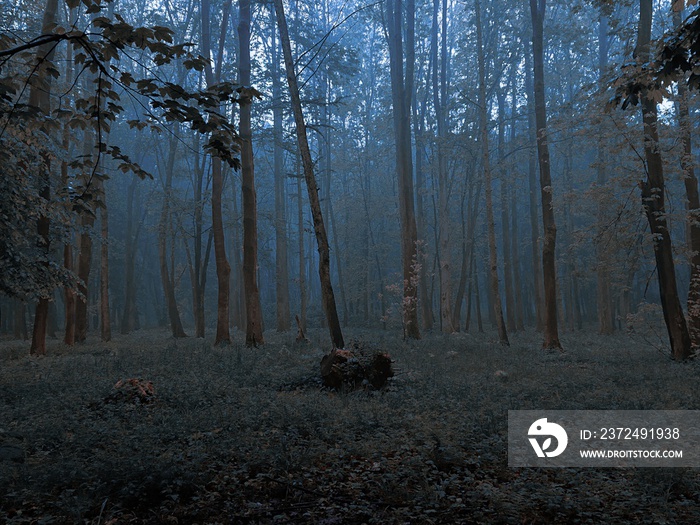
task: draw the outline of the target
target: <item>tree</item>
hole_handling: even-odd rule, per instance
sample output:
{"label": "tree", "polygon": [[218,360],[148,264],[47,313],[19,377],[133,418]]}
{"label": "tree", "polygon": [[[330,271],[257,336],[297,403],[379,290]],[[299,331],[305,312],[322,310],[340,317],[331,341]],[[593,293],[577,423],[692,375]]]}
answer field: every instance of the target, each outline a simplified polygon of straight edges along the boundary
{"label": "tree", "polygon": [[396,174],[398,182],[403,276],[403,315],[405,336],[414,339],[420,339],[417,311],[417,268],[419,264],[417,254],[417,231],[414,208],[412,155],[411,154],[411,130],[408,109],[411,105],[411,90],[406,88],[405,82],[412,83],[412,77],[408,73],[404,79],[403,66],[403,0],[386,0],[386,16],[391,78],[393,124],[395,143]]}
{"label": "tree", "polygon": [[[599,240],[596,247],[597,255],[597,268],[596,272],[597,282],[597,313],[599,330],[600,334],[612,334],[614,330],[612,301],[610,294],[610,280],[608,263],[603,242],[603,234],[604,205],[601,201],[597,209],[599,226],[598,234]],[[599,56],[598,65],[600,83],[603,87],[603,79],[608,67],[609,41],[609,29],[608,18],[602,8],[599,19]],[[598,143],[597,184],[603,186],[607,180],[606,161],[602,133]]]}
{"label": "tree", "polygon": [[330,275],[330,257],[328,240],[323,218],[318,192],[318,186],[315,178],[312,159],[308,141],[295,69],[285,14],[282,0],[274,0],[278,26],[283,53],[287,78],[295,121],[298,146],[302,162],[319,254],[319,274],[321,286],[323,308],[328,324],[331,339],[334,349],[343,349],[345,345],[339,320]]}
{"label": "tree", "polygon": [[251,103],[256,92],[249,88],[251,77],[250,48],[250,0],[239,0],[239,23],[238,27],[239,43],[239,71],[241,88],[240,111],[241,160],[242,178],[243,224],[243,268],[246,303],[246,346],[255,346],[264,343],[263,334],[262,312],[257,281],[258,262],[257,251],[257,212],[251,126]]}
{"label": "tree", "polygon": [[486,95],[486,84],[485,61],[483,43],[480,0],[475,0],[475,8],[477,39],[477,47],[479,78],[479,109],[480,131],[486,202],[486,219],[488,234],[489,256],[489,282],[493,299],[492,305],[500,342],[505,345],[509,344],[499,288],[498,265],[493,207],[492,186],[489,149],[488,109],[488,101]]}
{"label": "tree", "polygon": [[277,331],[284,332],[290,329],[289,281],[286,209],[285,180],[283,149],[283,113],[282,106],[278,43],[276,34],[274,6],[270,7],[271,25],[271,50],[273,121],[273,150],[275,201],[275,238],[276,248],[275,252],[276,262],[275,270],[276,286]]}
{"label": "tree", "polygon": [[[36,308],[33,333],[30,353],[45,354],[47,349],[45,344],[49,305],[49,294],[43,294],[39,298]],[[39,82],[31,87],[29,104],[37,109],[40,113],[46,116],[50,113],[50,99],[51,77],[46,70],[38,76]],[[50,179],[51,163],[48,153],[44,153],[41,165],[42,173],[40,180],[39,196],[48,203],[51,199],[51,192]],[[49,232],[50,224],[50,218],[44,213],[40,213],[37,222],[38,241],[46,259],[48,259],[50,244]],[[58,4],[58,0],[47,0],[46,7],[42,23],[42,31],[49,32],[55,23]],[[36,58],[38,65],[45,61],[51,61],[56,47],[47,42],[38,48]]]}
{"label": "tree", "polygon": [[[691,341],[686,321],[678,295],[672,244],[665,204],[665,184],[662,159],[659,146],[657,96],[658,91],[651,89],[648,83],[641,83],[637,92],[633,92],[633,98],[641,103],[644,134],[644,151],[646,163],[646,179],[640,183],[643,207],[653,236],[654,250],[662,309],[669,337],[673,359],[683,360],[691,355]],[[640,9],[637,44],[634,54],[640,65],[649,62],[651,55],[652,0],[640,0]],[[624,109],[630,98],[623,105]]]}
{"label": "tree", "polygon": [[547,116],[545,99],[543,26],[546,4],[546,0],[530,0],[533,34],[532,38],[533,48],[534,92],[535,117],[537,130],[537,147],[539,159],[541,199],[544,235],[542,254],[542,266],[543,270],[545,318],[543,348],[561,349],[558,333],[557,306],[556,245],[556,228],[553,205],[553,192],[547,130]]}
{"label": "tree", "polygon": [[[156,78],[137,78],[117,60],[127,48],[140,50],[141,60],[150,60],[155,67],[162,67],[180,60],[186,70],[203,69],[204,61],[187,53],[188,44],[173,44],[173,31],[160,25],[149,28],[131,26],[118,15],[114,15],[116,21],[103,15],[91,18],[86,29],[66,28],[50,23],[44,25],[42,35],[20,42],[15,35],[3,33],[0,46],[0,67],[4,68],[0,82],[0,102],[6,130],[21,125],[30,130],[41,130],[45,138],[50,129],[68,128],[82,136],[86,154],[71,159],[67,166],[70,185],[58,187],[53,199],[50,184],[51,169],[45,162],[48,158],[35,141],[20,137],[17,146],[28,162],[12,171],[11,183],[35,180],[27,168],[34,170],[41,164],[41,181],[36,191],[25,199],[27,219],[37,226],[37,240],[41,238],[40,250],[28,249],[29,245],[3,246],[2,257],[11,256],[13,261],[2,274],[0,287],[17,297],[38,298],[40,308],[33,347],[39,353],[44,348],[46,316],[42,311],[56,286],[71,283],[77,291],[78,279],[62,264],[57,264],[48,248],[49,232],[64,243],[63,238],[51,231],[50,215],[62,218],[62,224],[70,224],[73,213],[94,218],[98,182],[106,178],[99,159],[109,157],[116,161],[116,169],[145,177],[150,175],[117,146],[106,142],[111,126],[124,111],[119,91],[133,97],[137,105],[148,109],[125,123],[131,128],[161,130],[161,122],[188,123],[195,132],[209,136],[204,149],[237,168],[237,133],[228,120],[217,111],[222,103],[238,101],[235,87],[229,83],[220,83],[205,90],[188,91],[180,85]],[[50,94],[48,79],[62,75],[52,62],[50,51],[65,43],[71,43],[74,49],[73,60],[79,73],[63,97],[73,97],[73,104],[57,108],[47,120],[46,101]],[[84,1],[88,13],[98,13],[104,7],[100,1]],[[92,76],[87,89],[81,93],[74,89],[86,72]],[[29,258],[36,260],[13,275],[13,266]],[[26,62],[27,54],[38,50],[39,59],[36,63]],[[31,269],[31,278],[25,278],[21,286],[15,279]],[[30,91],[29,101],[22,96],[28,85],[42,88]],[[9,208],[18,209],[17,203],[9,202]],[[0,137],[3,143],[16,137]],[[51,1],[47,13],[55,12]],[[86,240],[85,257],[89,252]],[[24,253],[13,253],[18,248]]]}
{"label": "tree", "polygon": [[[218,288],[217,303],[217,316],[215,345],[231,344],[229,324],[229,305],[230,277],[231,269],[226,255],[225,238],[222,211],[223,176],[221,159],[215,158],[212,161],[212,227]],[[210,35],[210,5],[209,0],[201,0],[202,50],[207,62],[205,69],[208,86],[214,86],[218,81],[214,75],[210,61],[211,52]]]}

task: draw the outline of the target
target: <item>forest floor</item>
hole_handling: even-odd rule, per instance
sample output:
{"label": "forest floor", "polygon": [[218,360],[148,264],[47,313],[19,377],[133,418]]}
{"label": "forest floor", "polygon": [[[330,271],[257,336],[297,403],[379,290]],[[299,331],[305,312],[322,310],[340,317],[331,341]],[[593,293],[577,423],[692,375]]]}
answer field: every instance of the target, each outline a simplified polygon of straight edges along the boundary
{"label": "forest floor", "polygon": [[[326,332],[312,330],[310,344],[294,344],[294,334],[265,333],[269,344],[254,350],[241,345],[214,349],[209,342],[192,338],[175,340],[162,331],[154,330],[116,337],[110,344],[93,340],[72,349],[52,340],[46,358],[29,358],[27,342],[0,341],[0,523],[181,523],[299,523],[332,524],[465,523],[510,524],[579,523],[700,524],[700,469],[560,469],[511,468],[507,466],[507,409],[700,409],[700,361],[677,364],[644,339],[626,333],[605,338],[588,331],[563,334],[564,353],[542,351],[540,335],[531,332],[513,334],[511,347],[500,347],[492,334],[429,335],[418,341],[403,342],[392,332],[346,332],[393,356],[396,375],[383,392],[332,392],[319,386],[319,363],[328,346]],[[132,377],[152,382],[155,395],[145,403],[114,397],[114,384]]]}

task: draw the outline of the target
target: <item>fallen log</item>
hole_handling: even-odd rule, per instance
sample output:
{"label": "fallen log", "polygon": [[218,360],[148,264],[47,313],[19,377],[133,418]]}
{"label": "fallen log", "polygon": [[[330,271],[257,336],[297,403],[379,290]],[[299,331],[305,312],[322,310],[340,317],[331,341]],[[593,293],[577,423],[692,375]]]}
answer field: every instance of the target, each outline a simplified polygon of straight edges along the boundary
{"label": "fallen log", "polygon": [[394,376],[390,354],[378,351],[367,354],[357,347],[355,350],[341,350],[335,349],[321,359],[321,377],[325,386],[335,389],[349,388],[353,390],[358,389],[380,389],[385,386],[389,378]]}

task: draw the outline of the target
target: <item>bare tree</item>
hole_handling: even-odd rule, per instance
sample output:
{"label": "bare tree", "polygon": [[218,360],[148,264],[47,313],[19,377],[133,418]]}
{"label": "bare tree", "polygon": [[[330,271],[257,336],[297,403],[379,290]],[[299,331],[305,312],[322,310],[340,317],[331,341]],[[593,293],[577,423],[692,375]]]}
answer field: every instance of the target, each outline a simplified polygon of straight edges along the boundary
{"label": "bare tree", "polygon": [[298,144],[302,162],[319,254],[319,273],[322,296],[322,303],[334,349],[341,349],[345,346],[330,277],[330,257],[328,240],[321,209],[318,191],[318,187],[314,173],[312,159],[308,141],[295,69],[285,14],[282,0],[274,0],[275,8],[283,53],[287,78],[295,121]]}
{"label": "bare tree", "polygon": [[479,76],[479,114],[482,157],[486,202],[486,220],[488,233],[490,280],[490,287],[493,300],[492,305],[501,344],[509,344],[499,288],[498,263],[494,221],[492,180],[490,164],[489,145],[488,112],[488,103],[486,95],[486,78],[481,15],[481,5],[480,0],[475,0],[475,8],[477,39],[477,52]]}
{"label": "bare tree", "polygon": [[250,0],[239,0],[239,22],[238,26],[239,44],[239,79],[243,88],[240,101],[240,121],[243,221],[243,267],[246,304],[246,346],[255,346],[264,343],[263,334],[262,312],[257,281],[258,262],[257,251],[257,212],[251,122],[251,105],[254,91],[248,89],[251,79],[250,44]]}
{"label": "bare tree", "polygon": [[275,235],[276,251],[275,249],[277,327],[277,331],[282,332],[289,330],[291,321],[289,298],[288,244],[287,233],[285,182],[286,175],[284,171],[283,146],[283,116],[281,94],[281,84],[279,63],[278,46],[274,8],[271,6],[270,12],[271,44],[271,55],[273,110],[273,154],[275,197]]}
{"label": "bare tree", "polygon": [[[223,177],[222,168],[222,160],[216,156],[212,160],[212,226],[218,287],[217,304],[217,316],[215,345],[231,344],[229,324],[229,282],[231,270],[226,254],[225,237],[222,212]],[[202,37],[201,46],[203,54],[208,60],[211,56],[210,13],[210,0],[201,0],[201,17]],[[205,73],[208,86],[217,83],[210,62],[206,62]]]}
{"label": "bare tree", "polygon": [[[405,82],[412,82],[412,74],[407,73],[404,80],[403,63],[404,58],[403,45],[403,0],[386,0],[387,29],[390,59],[390,68],[392,92],[392,109],[394,124],[396,171],[399,193],[399,207],[401,222],[403,281],[404,292],[403,294],[404,328],[406,336],[413,339],[420,339],[417,311],[417,266],[419,262],[417,258],[417,231],[414,208],[413,175],[411,148],[411,133],[409,113],[412,89],[407,89]],[[410,40],[412,36],[408,30]]]}
{"label": "bare tree", "polygon": [[544,288],[544,302],[545,312],[544,337],[543,348],[561,349],[558,332],[557,303],[556,248],[556,226],[553,205],[553,192],[547,130],[547,122],[544,75],[544,54],[543,25],[546,6],[546,0],[530,0],[533,31],[532,41],[533,47],[534,93],[535,116],[537,132],[537,146],[539,159],[541,198],[544,235],[542,254],[542,261]]}

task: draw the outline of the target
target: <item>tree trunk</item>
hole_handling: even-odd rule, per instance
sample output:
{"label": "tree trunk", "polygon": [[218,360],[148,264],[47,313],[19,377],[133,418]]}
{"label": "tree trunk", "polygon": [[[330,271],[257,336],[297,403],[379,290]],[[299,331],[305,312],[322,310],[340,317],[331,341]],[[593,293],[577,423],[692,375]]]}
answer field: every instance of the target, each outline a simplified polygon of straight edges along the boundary
{"label": "tree trunk", "polygon": [[[251,110],[252,96],[243,93],[240,102],[240,123],[242,183],[243,221],[243,268],[246,305],[246,346],[257,346],[264,343],[263,334],[262,312],[257,281],[257,215],[251,121]],[[250,51],[250,0],[239,0],[239,22],[238,26],[239,44],[239,68],[240,84],[245,87],[250,86],[251,76]]]}
{"label": "tree trunk", "polygon": [[306,261],[304,245],[303,203],[302,180],[302,176],[300,173],[300,160],[297,154],[297,204],[298,202],[297,213],[298,245],[299,283],[301,326],[304,331],[307,325],[307,297],[306,274]]}
{"label": "tree trunk", "polygon": [[287,26],[282,0],[274,0],[287,77],[295,120],[298,144],[303,165],[309,201],[311,209],[319,254],[319,274],[321,286],[322,302],[333,346],[340,349],[344,348],[344,342],[330,277],[330,257],[328,240],[321,210],[317,184],[313,169],[313,162],[309,148],[299,91]]}
{"label": "tree trunk", "polygon": [[537,156],[535,147],[537,139],[535,116],[534,89],[532,75],[532,63],[530,53],[525,53],[526,68],[526,91],[528,102],[528,119],[529,141],[531,146],[528,161],[528,176],[529,198],[531,242],[532,271],[534,278],[534,301],[536,325],[536,330],[540,332],[544,331],[544,317],[542,273],[542,268],[539,253],[540,239],[537,194],[537,182],[536,178]]}
{"label": "tree trunk", "polygon": [[505,167],[504,151],[505,133],[505,94],[502,89],[497,90],[498,112],[498,159],[500,175],[500,192],[501,210],[502,238],[504,287],[506,303],[506,316],[507,330],[511,332],[516,331],[512,270],[512,263],[509,215],[508,209],[509,205],[508,192],[508,187],[512,186],[512,181],[507,181],[507,171]]}
{"label": "tree trunk", "polygon": [[[405,336],[414,339],[420,339],[417,311],[417,271],[419,263],[417,259],[417,230],[414,211],[413,176],[411,149],[411,134],[409,114],[411,91],[406,89],[403,71],[402,16],[402,0],[386,0],[392,95],[392,106],[396,152],[396,172],[398,183],[402,239],[402,259],[404,287],[403,302],[403,315]],[[408,74],[406,80],[410,84],[413,78]]]}
{"label": "tree trunk", "polygon": [[138,180],[135,176],[128,188],[127,199],[126,233],[125,244],[125,291],[124,308],[122,316],[121,329],[121,334],[127,334],[135,330],[136,303],[135,268],[136,242],[133,232],[133,211],[136,186]]}
{"label": "tree trunk", "polygon": [[544,77],[544,55],[543,26],[546,4],[546,0],[530,0],[533,30],[533,55],[535,116],[537,131],[537,145],[540,169],[540,180],[544,237],[542,253],[542,263],[544,287],[544,304],[545,310],[544,339],[543,348],[561,349],[558,332],[557,303],[556,249],[556,227],[553,206],[553,193],[547,131],[547,122]]}
{"label": "tree trunk", "polygon": [[[67,285],[64,289],[65,320],[64,339],[64,343],[69,346],[75,345],[75,313],[76,297],[75,290]],[[66,51],[66,85],[71,85],[73,81],[73,45],[68,41]],[[74,272],[74,260],[73,247],[70,241],[64,245],[64,267],[69,272]],[[65,158],[61,164],[61,182],[63,187],[67,188],[69,183],[68,170],[68,162]],[[67,152],[70,146],[71,138],[70,128],[66,126],[63,132],[63,147]],[[74,19],[74,11],[70,9],[70,20]]]}
{"label": "tree trunk", "polygon": [[[672,245],[665,209],[665,194],[663,168],[659,144],[657,124],[657,106],[653,98],[643,90],[640,98],[644,125],[644,149],[647,167],[647,178],[641,184],[642,201],[653,238],[661,303],[669,336],[673,359],[679,360],[687,359],[691,353],[691,341],[686,322],[678,296]],[[640,15],[637,46],[635,50],[635,57],[643,62],[649,61],[652,18],[652,0],[640,0]]]}
{"label": "tree trunk", "polygon": [[[442,55],[442,61],[438,61],[438,19],[440,0],[433,0],[433,22],[431,34],[431,50],[433,67],[432,78],[433,103],[436,115],[437,127],[437,170],[438,192],[438,230],[440,260],[439,269],[441,329],[443,333],[453,333],[455,329],[453,325],[451,294],[450,222],[449,218],[448,181],[445,148],[446,133],[445,102],[444,97],[441,101],[441,84],[444,84],[443,71],[445,67],[445,57]],[[444,43],[447,36],[443,33],[442,38]]]}
{"label": "tree trunk", "polygon": [[[516,193],[516,186],[517,170],[512,164],[510,168],[513,174],[513,183],[509,185],[511,202],[510,206],[511,214],[511,248],[514,290],[515,313],[516,321],[516,329],[520,331],[524,331],[524,311],[522,291],[522,284],[520,268],[518,223],[519,222]],[[516,139],[517,90],[516,73],[516,68],[513,64],[510,83],[512,99],[510,116],[511,120],[510,131],[510,144],[515,145]]]}
{"label": "tree trunk", "polygon": [[170,220],[171,222],[170,205],[170,201],[172,189],[172,181],[177,145],[177,135],[170,140],[170,148],[165,169],[165,181],[162,210],[158,227],[158,246],[161,280],[165,297],[167,313],[171,328],[172,335],[176,338],[187,337],[182,325],[177,306],[173,281],[171,277],[167,259],[167,239]]}
{"label": "tree trunk", "polygon": [[473,193],[470,185],[470,195],[469,202],[471,207],[467,221],[466,230],[463,234],[464,238],[463,243],[463,254],[462,273],[460,280],[453,316],[454,319],[453,324],[458,331],[461,323],[461,309],[464,297],[464,288],[469,282],[467,294],[468,301],[467,312],[467,318],[465,330],[469,331],[471,299],[473,272],[473,265],[475,246],[475,229],[478,216],[478,210],[481,193],[482,182],[480,178],[476,183],[476,189]]}
{"label": "tree trunk", "polygon": [[[30,354],[46,355],[46,338],[49,304],[49,296],[39,298],[36,308]],[[37,84],[31,86],[29,104],[45,115],[50,115],[50,98],[51,78],[48,74],[41,72]],[[48,204],[51,199],[50,182],[51,163],[48,155],[44,155],[39,183],[39,195]],[[50,246],[49,230],[50,226],[49,218],[42,214],[37,220],[37,226],[38,242],[41,249],[48,254]],[[55,22],[58,0],[47,0],[42,23],[42,33],[50,33]],[[37,59],[50,61],[53,57],[55,46],[50,43],[39,46],[37,52]]]}
{"label": "tree trunk", "polygon": [[276,248],[275,252],[276,278],[276,292],[277,332],[284,332],[290,329],[291,318],[290,309],[287,226],[285,185],[286,175],[284,171],[283,144],[283,102],[281,96],[281,88],[277,38],[275,28],[275,15],[274,10],[270,8],[271,24],[271,50],[273,121],[273,156],[275,195],[275,238]]}
{"label": "tree trunk", "polygon": [[475,0],[475,8],[477,39],[477,51],[479,78],[479,112],[482,158],[485,188],[488,238],[489,250],[490,284],[491,294],[493,302],[492,306],[501,343],[507,345],[509,344],[499,288],[497,251],[496,246],[494,215],[493,211],[492,184],[489,149],[488,110],[488,101],[486,95],[486,84],[485,63],[481,19],[481,7],[480,0]]}
{"label": "tree trunk", "polygon": [[111,341],[111,326],[109,296],[109,243],[108,212],[106,200],[106,192],[104,187],[104,183],[99,184],[101,188],[102,202],[103,206],[100,211],[101,223],[101,256],[100,279],[100,311],[101,341],[106,342]]}
{"label": "tree trunk", "polygon": [[92,254],[92,238],[90,232],[94,225],[94,215],[91,213],[83,212],[80,219],[81,231],[79,242],[78,269],[77,274],[79,279],[78,290],[81,296],[79,297],[75,307],[75,338],[76,342],[85,342],[87,337],[88,327],[88,283],[91,270]]}
{"label": "tree trunk", "polygon": [[415,184],[416,188],[416,212],[417,234],[424,248],[420,251],[419,291],[422,325],[424,330],[430,331],[433,327],[432,297],[429,293],[427,273],[428,258],[427,253],[427,237],[423,193],[425,189],[425,179],[423,171],[423,159],[424,155],[423,136],[427,100],[422,101],[420,113],[419,111],[415,85],[414,81],[414,89],[412,98],[414,130],[416,149],[416,164],[415,168],[416,176]]}
{"label": "tree trunk", "polygon": [[[601,334],[608,335],[614,333],[614,324],[613,305],[610,291],[611,285],[609,271],[609,261],[607,256],[605,243],[603,239],[605,216],[605,203],[599,202],[598,207],[598,241],[596,245],[597,259],[596,275],[597,279],[597,307],[598,329]],[[599,23],[599,83],[601,87],[605,84],[603,79],[608,66],[609,34],[608,17],[601,12]],[[601,187],[607,183],[606,158],[605,149],[601,133],[598,142],[597,175],[597,184]]]}

